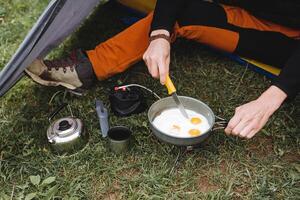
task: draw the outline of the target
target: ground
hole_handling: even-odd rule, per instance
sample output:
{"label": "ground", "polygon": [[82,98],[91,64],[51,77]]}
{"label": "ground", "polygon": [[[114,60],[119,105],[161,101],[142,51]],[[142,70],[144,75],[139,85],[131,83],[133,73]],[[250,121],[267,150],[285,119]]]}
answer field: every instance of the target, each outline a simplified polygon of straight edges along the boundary
{"label": "ground", "polygon": [[[94,98],[102,99],[108,107],[108,95],[111,88],[118,83],[138,83],[153,89],[161,96],[167,96],[165,88],[149,76],[144,63],[138,63],[125,73],[99,83],[84,97],[70,96],[68,100],[76,115],[83,119],[91,136],[89,144],[85,150],[73,156],[62,158],[54,155],[48,147],[45,135],[48,126],[47,115],[57,106],[58,98],[49,104],[52,94],[62,89],[44,87],[37,85],[27,78],[22,79],[0,102],[0,199],[40,199],[46,197],[50,199],[299,199],[300,193],[300,149],[299,133],[300,117],[300,99],[286,103],[271,119],[261,132],[250,141],[227,136],[221,131],[216,132],[195,151],[188,152],[184,149],[159,142],[153,135],[148,126],[146,113],[124,118],[119,118],[111,115],[110,121],[111,125],[127,124],[132,130],[136,141],[130,152],[125,155],[116,156],[107,149],[106,140],[99,136],[98,122],[94,108]],[[258,97],[271,83],[268,79],[200,45],[179,39],[173,46],[172,55],[171,74],[178,89],[178,94],[194,97],[207,103],[217,115],[230,119],[234,112],[234,108]],[[3,68],[48,2],[47,0],[0,0],[0,68]],[[51,54],[51,57],[60,56],[74,48],[91,49],[98,43],[112,36],[126,27],[120,20],[120,13],[110,6],[98,8],[82,28]],[[148,104],[154,103],[155,99],[148,95]]]}

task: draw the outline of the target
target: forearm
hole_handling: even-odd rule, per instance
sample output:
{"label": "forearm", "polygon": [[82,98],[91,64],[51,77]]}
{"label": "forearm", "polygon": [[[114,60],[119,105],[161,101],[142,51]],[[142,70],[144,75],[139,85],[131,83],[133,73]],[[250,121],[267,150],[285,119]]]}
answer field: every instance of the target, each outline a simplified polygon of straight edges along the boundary
{"label": "forearm", "polygon": [[277,80],[275,82],[274,80],[274,85],[281,89],[283,91],[287,94],[290,99],[294,98],[300,91],[300,42],[298,46],[298,47],[288,61],[285,66],[282,70]]}
{"label": "forearm", "polygon": [[279,88],[276,86],[273,85],[265,91],[265,92],[256,100],[262,104],[266,105],[268,108],[269,112],[272,112],[269,114],[272,114],[280,107],[287,97],[287,94]]}
{"label": "forearm", "polygon": [[188,0],[172,0],[174,1],[166,0],[157,0],[157,3],[155,9],[152,23],[151,28],[151,33],[152,31],[161,30],[165,30],[169,32],[170,33],[172,32],[177,18],[180,11]]}

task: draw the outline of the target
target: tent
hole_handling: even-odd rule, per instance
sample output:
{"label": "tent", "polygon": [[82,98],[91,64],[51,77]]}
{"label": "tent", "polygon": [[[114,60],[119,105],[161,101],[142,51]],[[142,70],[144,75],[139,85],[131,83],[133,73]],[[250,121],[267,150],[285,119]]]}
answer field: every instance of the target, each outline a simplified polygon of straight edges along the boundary
{"label": "tent", "polygon": [[[62,42],[66,37],[72,33],[100,2],[102,0],[52,0],[49,4],[36,23],[26,37],[13,57],[0,73],[0,98],[23,77],[25,68],[29,65],[37,58],[42,58],[48,54],[51,50]],[[271,78],[279,74],[280,70],[255,61],[243,58],[230,54],[226,55],[242,64],[249,67]],[[153,10],[156,2],[156,0],[118,0],[118,2],[132,9],[145,14]]]}
{"label": "tent", "polygon": [[0,75],[0,97],[2,96],[22,78],[24,74],[24,69],[29,65],[37,58],[42,58],[49,53],[49,51],[58,45],[80,25],[83,20],[87,17],[100,1],[101,0],[52,0],[47,7],[26,37],[15,54],[1,72]]}

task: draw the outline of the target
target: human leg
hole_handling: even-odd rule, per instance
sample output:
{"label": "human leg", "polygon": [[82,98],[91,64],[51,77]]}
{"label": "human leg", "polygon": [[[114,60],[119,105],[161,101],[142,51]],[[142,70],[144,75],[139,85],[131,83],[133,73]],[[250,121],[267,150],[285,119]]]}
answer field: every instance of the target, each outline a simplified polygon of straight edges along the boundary
{"label": "human leg", "polygon": [[194,0],[183,10],[178,19],[179,26],[176,31],[177,35],[189,39],[199,42],[223,51],[258,60],[265,63],[279,67],[283,67],[285,63],[295,49],[297,41],[296,38],[300,36],[300,31],[287,28],[273,23],[258,19],[246,11],[240,8],[221,5],[200,1]]}
{"label": "human leg", "polygon": [[[295,37],[300,36],[299,31],[290,29],[258,19],[242,9],[234,7],[224,6],[197,0],[194,0],[185,8],[178,18],[179,27],[176,28],[175,33],[179,36],[194,40],[224,51],[255,59],[265,63],[280,67],[282,67],[295,47]],[[100,80],[107,78],[117,73],[123,72],[132,64],[140,60],[142,56],[149,44],[148,37],[152,20],[152,13],[145,18],[103,43],[99,44],[94,50],[86,51],[89,59],[83,58],[87,63],[88,68],[93,70],[85,70],[81,68],[81,72],[88,71],[93,71]],[[44,85],[61,85],[66,86],[71,89],[92,85],[84,83],[89,81],[82,81],[81,73],[77,74],[73,71],[64,70],[74,68],[76,73],[78,64],[72,65],[58,65],[54,63],[54,69],[62,69],[56,71],[48,69],[53,68],[40,60],[27,69],[28,74],[37,82]],[[69,78],[66,78],[70,71],[74,73],[71,78],[79,79],[76,84],[69,85]],[[88,80],[88,77],[83,78]]]}
{"label": "human leg", "polygon": [[96,79],[92,66],[89,60],[86,55],[84,51],[80,50],[75,50],[68,56],[63,58],[51,60],[41,60],[37,59],[25,70],[26,74],[36,82],[42,85],[49,86],[62,86],[67,88],[71,90],[74,90],[79,88],[83,89],[87,89],[91,87]]}
{"label": "human leg", "polygon": [[146,50],[149,44],[149,33],[153,15],[149,14],[148,16],[142,19],[128,28],[106,41],[100,44],[93,50],[87,51],[88,56],[93,66],[96,75],[99,80],[102,80],[109,77],[113,75],[124,71],[134,63],[141,60],[143,54]]}
{"label": "human leg", "polygon": [[27,74],[36,82],[42,85],[49,86],[58,86],[60,85],[72,90],[79,88],[86,89],[92,86],[95,79],[102,80],[120,72],[124,71],[134,63],[140,60],[144,52],[148,46],[148,39],[152,18],[152,14],[149,15],[110,39],[100,44],[93,50],[85,52],[79,50],[75,51],[69,56],[65,58],[50,61],[48,60],[35,60],[26,70]]}

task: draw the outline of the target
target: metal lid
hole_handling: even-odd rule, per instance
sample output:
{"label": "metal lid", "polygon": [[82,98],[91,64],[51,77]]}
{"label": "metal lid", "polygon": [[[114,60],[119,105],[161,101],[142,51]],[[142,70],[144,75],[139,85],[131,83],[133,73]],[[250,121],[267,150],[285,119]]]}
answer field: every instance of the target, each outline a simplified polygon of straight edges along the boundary
{"label": "metal lid", "polygon": [[63,143],[71,141],[79,137],[82,131],[83,126],[81,120],[73,118],[74,117],[65,117],[67,118],[62,118],[52,123],[48,129],[47,134],[47,135],[49,142],[53,143],[57,143],[63,142]]}

